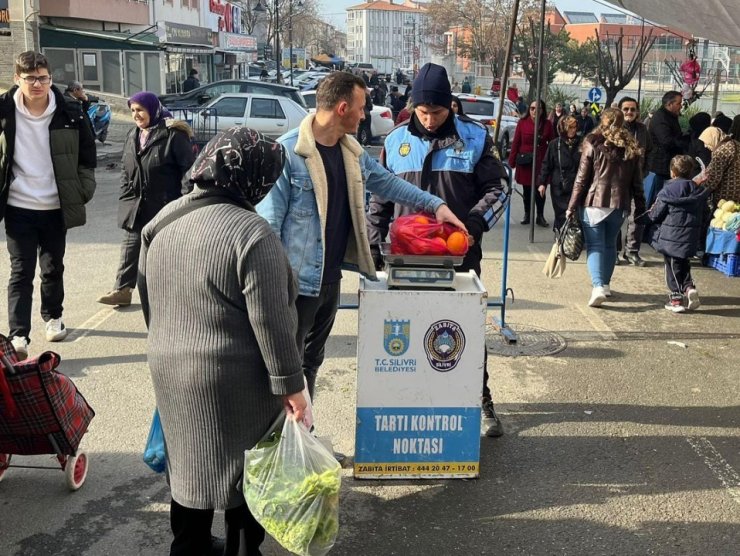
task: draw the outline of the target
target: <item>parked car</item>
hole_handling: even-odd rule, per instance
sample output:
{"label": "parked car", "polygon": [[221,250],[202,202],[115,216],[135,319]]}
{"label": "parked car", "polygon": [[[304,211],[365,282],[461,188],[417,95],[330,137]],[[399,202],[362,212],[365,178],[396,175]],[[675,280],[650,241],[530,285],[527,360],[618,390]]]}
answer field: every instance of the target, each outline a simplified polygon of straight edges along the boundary
{"label": "parked car", "polygon": [[[461,94],[457,96],[460,98],[465,115],[482,123],[488,127],[490,135],[494,135],[500,99],[487,96],[465,94]],[[515,131],[519,118],[518,112],[515,104],[506,98],[502,115],[502,124],[499,136],[500,148],[503,157],[508,156]]]}
{"label": "parked car", "polygon": [[299,86],[300,92],[309,91],[315,91],[318,87],[320,83],[323,79],[323,77],[316,77],[318,78],[313,78],[302,82]]}
{"label": "parked car", "polygon": [[161,95],[159,98],[163,105],[171,110],[205,105],[224,94],[231,93],[253,93],[282,96],[291,99],[305,108],[304,102],[297,88],[251,80],[222,80],[205,85],[186,93]]}
{"label": "parked car", "polygon": [[[391,109],[383,106],[373,106],[371,113],[371,128],[372,140],[378,141],[382,141],[385,137],[394,127],[394,123]],[[301,91],[308,109],[309,113],[314,113],[316,109],[316,91]],[[357,138],[364,144],[369,144],[373,141],[368,141],[363,137]]]}
{"label": "parked car", "polygon": [[297,127],[307,114],[306,109],[291,99],[283,96],[243,93],[226,93],[208,104],[202,112],[200,122],[193,122],[197,126],[201,126],[214,132],[227,129],[233,126],[245,126],[260,132],[269,137],[275,139],[287,132]]}

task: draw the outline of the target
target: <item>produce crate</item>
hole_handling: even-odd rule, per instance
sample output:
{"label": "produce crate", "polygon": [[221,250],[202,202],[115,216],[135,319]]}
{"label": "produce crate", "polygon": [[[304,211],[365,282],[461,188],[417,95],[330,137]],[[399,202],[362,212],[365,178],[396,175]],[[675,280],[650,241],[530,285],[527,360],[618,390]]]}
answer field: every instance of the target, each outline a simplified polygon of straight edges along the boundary
{"label": "produce crate", "polygon": [[722,254],[718,255],[712,254],[708,254],[708,265],[720,271],[727,276],[731,276],[735,277],[740,276],[740,255],[730,254]]}

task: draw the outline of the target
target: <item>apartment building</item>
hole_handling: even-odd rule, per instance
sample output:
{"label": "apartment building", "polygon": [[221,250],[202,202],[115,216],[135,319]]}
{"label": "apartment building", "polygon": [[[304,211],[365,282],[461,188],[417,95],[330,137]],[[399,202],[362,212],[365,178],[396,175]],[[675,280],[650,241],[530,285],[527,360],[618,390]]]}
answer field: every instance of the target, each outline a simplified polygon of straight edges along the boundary
{"label": "apartment building", "polygon": [[378,0],[364,3],[347,8],[347,61],[352,62],[369,62],[382,72],[389,72],[396,68],[412,68],[416,69],[431,60],[431,51],[427,35],[428,31],[427,15],[424,3],[407,0],[390,0],[386,1]]}

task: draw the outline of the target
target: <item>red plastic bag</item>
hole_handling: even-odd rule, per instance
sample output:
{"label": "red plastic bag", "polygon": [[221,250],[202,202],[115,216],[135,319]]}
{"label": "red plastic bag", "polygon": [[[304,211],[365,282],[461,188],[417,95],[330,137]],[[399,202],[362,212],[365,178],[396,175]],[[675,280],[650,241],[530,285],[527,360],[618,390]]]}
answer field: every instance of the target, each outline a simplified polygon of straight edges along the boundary
{"label": "red plastic bag", "polygon": [[[438,223],[435,218],[425,214],[419,213],[398,217],[390,227],[391,250],[393,254],[424,255],[440,256],[449,255],[464,255],[468,248],[466,237],[452,225],[444,223]],[[461,236],[453,236],[452,240],[448,240],[455,232]]]}

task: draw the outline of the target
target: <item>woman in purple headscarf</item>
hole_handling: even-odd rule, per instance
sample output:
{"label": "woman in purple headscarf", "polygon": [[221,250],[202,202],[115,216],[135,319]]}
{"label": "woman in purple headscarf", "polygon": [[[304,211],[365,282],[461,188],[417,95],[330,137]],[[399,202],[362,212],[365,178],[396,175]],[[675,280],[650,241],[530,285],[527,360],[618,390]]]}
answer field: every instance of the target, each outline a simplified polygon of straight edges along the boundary
{"label": "woman in purple headscarf", "polygon": [[181,196],[183,178],[195,159],[190,140],[193,133],[186,123],[172,119],[172,115],[163,107],[155,94],[145,91],[134,94],[128,101],[135,127],[128,133],[123,152],[121,186],[118,211],[118,224],[124,231],[119,265],[113,290],[97,299],[99,303],[117,306],[127,306],[131,304],[132,292],[137,282],[137,268],[141,243],[141,230],[167,203]]}

